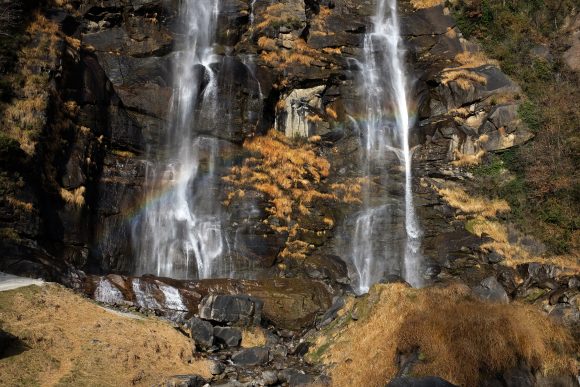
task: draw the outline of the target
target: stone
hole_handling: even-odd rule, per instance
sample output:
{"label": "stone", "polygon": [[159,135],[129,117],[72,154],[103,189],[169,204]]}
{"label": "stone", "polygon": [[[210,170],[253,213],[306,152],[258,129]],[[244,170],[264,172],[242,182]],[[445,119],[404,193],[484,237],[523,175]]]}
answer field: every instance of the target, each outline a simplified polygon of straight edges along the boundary
{"label": "stone", "polygon": [[302,371],[290,368],[291,369],[286,369],[280,372],[278,376],[280,380],[286,382],[290,386],[304,386],[311,385],[313,381],[313,377],[306,374]]}
{"label": "stone", "polygon": [[204,386],[207,382],[204,378],[198,375],[192,374],[194,375],[177,375],[170,378],[166,384],[167,387],[200,387]]}
{"label": "stone", "polygon": [[248,366],[261,365],[267,363],[269,360],[269,352],[268,348],[262,347],[254,347],[250,348],[244,349],[233,354],[231,359],[233,363],[243,366]]}
{"label": "stone", "polygon": [[504,260],[504,257],[500,254],[495,251],[491,251],[486,257],[488,262],[492,264],[495,264],[500,262]]}
{"label": "stone", "polygon": [[215,361],[213,362],[212,362],[209,368],[210,368],[210,373],[215,376],[215,375],[219,375],[223,374],[226,368],[226,367],[223,363]]}
{"label": "stone", "polygon": [[243,295],[207,295],[201,302],[199,308],[199,314],[201,318],[214,321],[220,323],[229,323],[242,326],[258,325],[261,321],[261,317],[263,302],[255,298]]}
{"label": "stone", "polygon": [[277,120],[277,129],[284,132],[286,136],[290,138],[299,137],[308,137],[314,134],[314,121],[309,118],[322,113],[322,93],[326,87],[324,86],[317,86],[306,89],[294,89],[289,93],[282,96],[283,108],[279,110]]}
{"label": "stone", "polygon": [[405,376],[395,378],[388,383],[386,387],[456,387],[455,385],[448,382],[441,378],[432,376],[420,377],[409,377]]}
{"label": "stone", "polygon": [[319,329],[331,323],[336,317],[338,312],[344,306],[345,302],[344,298],[338,296],[333,299],[333,303],[330,309],[328,309],[322,317],[317,325],[318,330]]}
{"label": "stone", "polygon": [[261,377],[264,384],[265,385],[269,386],[270,385],[274,385],[278,382],[278,378],[277,373],[273,371],[268,370],[262,372]]}
{"label": "stone", "polygon": [[494,302],[505,303],[509,303],[509,297],[504,289],[501,284],[497,281],[496,277],[489,277],[481,281],[480,285],[473,288],[473,292],[482,299]]}
{"label": "stone", "polygon": [[225,345],[227,347],[236,347],[240,344],[242,337],[241,330],[238,328],[224,327],[217,326],[213,328],[213,334],[215,338],[215,341],[219,344]]}
{"label": "stone", "polygon": [[196,317],[192,317],[187,323],[187,326],[190,332],[191,336],[194,340],[196,345],[199,349],[208,349],[213,345],[214,341],[213,331],[213,326],[208,322],[200,319]]}

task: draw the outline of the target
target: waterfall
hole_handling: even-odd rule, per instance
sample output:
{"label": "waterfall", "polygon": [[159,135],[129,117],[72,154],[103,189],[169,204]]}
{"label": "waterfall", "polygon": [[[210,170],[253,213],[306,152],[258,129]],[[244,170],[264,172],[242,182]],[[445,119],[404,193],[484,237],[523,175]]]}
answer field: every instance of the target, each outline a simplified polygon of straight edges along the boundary
{"label": "waterfall", "polygon": [[[363,193],[363,206],[356,218],[352,241],[351,255],[354,271],[351,276],[359,293],[365,293],[372,284],[381,280],[387,274],[400,274],[408,282],[415,286],[420,286],[419,263],[420,230],[415,213],[412,192],[412,151],[409,144],[409,133],[412,123],[408,103],[408,93],[409,85],[404,67],[404,51],[401,40],[396,0],[378,0],[376,13],[372,20],[373,25],[372,31],[365,36],[364,47],[364,61],[362,65],[362,85],[364,89],[366,111],[363,123],[363,149],[361,158],[362,174],[370,179],[369,185]],[[393,179],[386,170],[390,162],[387,153],[396,155],[396,159],[401,163],[401,169],[404,174],[404,235],[401,239],[397,237],[396,225],[393,220],[396,215],[396,207],[401,205],[400,201],[394,204],[384,192],[381,198],[377,198],[377,190],[370,187],[374,183],[373,178],[379,179],[382,185],[394,184]],[[397,246],[399,242],[404,246]]]}
{"label": "waterfall", "polygon": [[178,49],[174,57],[174,84],[167,129],[160,140],[159,149],[147,150],[148,162],[145,180],[147,195],[146,205],[140,216],[133,222],[133,242],[137,275],[150,274],[175,278],[206,278],[227,272],[224,261],[219,259],[226,254],[227,245],[223,230],[217,191],[219,179],[216,175],[216,159],[219,154],[219,144],[217,140],[199,135],[207,129],[198,127],[206,121],[200,119],[199,112],[214,111],[218,100],[217,89],[217,75],[210,65],[217,61],[213,48],[219,1],[183,0],[180,5],[179,18],[180,29],[176,44]]}

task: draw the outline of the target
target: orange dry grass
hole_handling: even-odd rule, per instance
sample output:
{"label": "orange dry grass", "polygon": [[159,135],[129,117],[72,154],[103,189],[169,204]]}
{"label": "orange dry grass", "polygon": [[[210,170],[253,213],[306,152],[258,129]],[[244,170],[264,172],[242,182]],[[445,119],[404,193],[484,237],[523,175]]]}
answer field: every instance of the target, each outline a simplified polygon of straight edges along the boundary
{"label": "orange dry grass", "polygon": [[263,19],[256,27],[258,29],[264,29],[268,27],[276,24],[280,25],[292,22],[292,19],[288,15],[296,14],[298,12],[303,12],[304,10],[303,6],[296,2],[297,3],[278,3],[268,6],[262,15]]}
{"label": "orange dry grass", "polygon": [[477,236],[487,235],[493,240],[482,244],[481,248],[486,251],[495,251],[504,257],[503,263],[508,266],[515,267],[527,263],[534,263],[547,264],[557,266],[569,273],[580,273],[580,259],[577,255],[555,256],[542,257],[535,255],[531,252],[521,243],[519,239],[510,243],[508,236],[508,230],[506,226],[496,221],[493,221],[480,217],[470,221],[470,231]]}
{"label": "orange dry grass", "polygon": [[72,191],[70,191],[64,188],[60,188],[60,195],[63,200],[67,203],[73,205],[77,207],[82,207],[85,202],[84,196],[85,192],[85,186],[81,186],[76,189]]}
{"label": "orange dry grass", "polygon": [[260,55],[260,57],[266,64],[277,67],[282,69],[287,67],[290,64],[296,64],[309,65],[313,63],[319,55],[317,51],[309,46],[303,39],[298,38],[293,41],[293,49],[286,49],[280,48],[273,44],[271,39],[262,36],[258,41],[258,45],[265,50]]}
{"label": "orange dry grass", "polygon": [[465,69],[447,69],[442,74],[442,83],[446,85],[451,82],[456,82],[462,89],[466,90],[473,87],[471,83],[479,83],[483,85],[487,84],[487,79],[483,76],[479,74],[469,70]]}
{"label": "orange dry grass", "polygon": [[178,374],[199,374],[210,377],[208,360],[194,360],[191,341],[168,324],[152,318],[132,318],[115,314],[58,285],[46,285],[42,287],[33,286],[0,293],[0,318],[2,329],[20,338],[28,348],[24,352],[0,359],[0,385],[68,385],[87,386],[142,385],[146,386],[160,385],[167,377]]}
{"label": "orange dry grass", "polygon": [[462,152],[455,150],[454,153],[456,160],[452,161],[452,165],[458,167],[471,166],[475,166],[480,164],[483,157],[487,153],[483,150],[480,150],[474,154],[463,154]]}
{"label": "orange dry grass", "polygon": [[443,0],[411,0],[411,2],[412,6],[416,9],[428,8],[436,6],[441,4]]}
{"label": "orange dry grass", "polygon": [[567,330],[530,306],[517,304],[503,305],[484,302],[473,298],[466,287],[455,285],[444,288],[411,289],[401,284],[375,285],[368,296],[355,303],[353,308],[359,316],[358,321],[348,321],[345,326],[332,329],[319,339],[316,347],[311,350],[310,355],[318,357],[331,367],[330,371],[334,386],[383,386],[399,372],[396,363],[397,354],[418,351],[420,360],[412,369],[412,375],[435,375],[462,386],[477,386],[483,373],[493,374],[505,371],[517,365],[520,359],[545,374],[559,375],[576,372],[575,352],[578,348]]}
{"label": "orange dry grass", "polygon": [[491,200],[481,197],[470,196],[467,192],[459,188],[453,187],[440,189],[437,191],[450,206],[458,209],[466,214],[481,215],[485,217],[494,217],[499,213],[505,213],[510,211],[510,205],[504,200]]}
{"label": "orange dry grass", "polygon": [[[19,51],[19,75],[6,78],[14,83],[13,89],[19,91],[19,95],[4,106],[4,114],[0,122],[0,126],[6,129],[6,134],[19,142],[22,149],[30,155],[34,153],[38,136],[45,123],[45,113],[49,98],[48,87],[48,77],[46,73],[38,74],[37,68],[55,68],[57,64],[59,36],[59,28],[57,24],[47,19],[37,12],[26,31],[30,38],[30,42]],[[24,85],[19,83],[17,79],[24,79]]]}
{"label": "orange dry grass", "polygon": [[231,175],[224,179],[237,187],[250,187],[266,195],[272,205],[268,210],[275,216],[288,222],[299,213],[306,213],[313,200],[318,198],[327,199],[335,199],[333,195],[322,193],[316,190],[316,185],[329,174],[330,164],[326,159],[316,155],[311,144],[298,145],[276,130],[272,130],[265,136],[257,137],[244,143],[244,147],[257,156],[246,159],[244,165],[232,168]]}

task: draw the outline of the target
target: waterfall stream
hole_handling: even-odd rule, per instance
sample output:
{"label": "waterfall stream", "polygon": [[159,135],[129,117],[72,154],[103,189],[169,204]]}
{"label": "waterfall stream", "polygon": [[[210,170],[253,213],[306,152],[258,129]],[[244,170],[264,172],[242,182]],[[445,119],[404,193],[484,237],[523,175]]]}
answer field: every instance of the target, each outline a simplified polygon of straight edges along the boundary
{"label": "waterfall stream", "polygon": [[217,75],[210,65],[217,61],[213,48],[219,2],[184,0],[180,6],[179,23],[182,30],[178,42],[179,46],[174,58],[174,88],[166,132],[161,140],[161,150],[149,151],[146,175],[147,203],[145,210],[133,225],[133,242],[137,265],[136,275],[151,274],[175,278],[206,278],[227,272],[226,263],[219,259],[226,253],[227,245],[223,230],[219,204],[216,193],[219,178],[215,174],[216,159],[219,154],[219,142],[215,139],[198,135],[205,128],[197,128],[201,121],[197,112],[215,111],[214,105],[218,102]]}
{"label": "waterfall stream", "polygon": [[[372,19],[373,25],[372,31],[365,36],[362,83],[366,109],[362,130],[363,138],[361,161],[363,175],[369,179],[369,185],[363,193],[363,208],[357,216],[353,229],[351,254],[354,271],[351,275],[358,293],[365,293],[373,283],[380,281],[387,274],[398,274],[414,286],[420,286],[419,263],[420,230],[415,214],[412,190],[412,151],[409,144],[409,133],[412,123],[408,102],[409,84],[404,66],[404,51],[401,40],[396,0],[378,0],[376,14]],[[379,185],[387,186],[397,183],[387,171],[389,160],[389,155],[396,155],[395,160],[401,163],[400,171],[404,174],[403,184],[404,206],[404,237],[398,238],[395,219],[397,209],[402,203],[389,200],[383,192],[383,198],[377,198],[377,190],[370,187],[379,181]]]}

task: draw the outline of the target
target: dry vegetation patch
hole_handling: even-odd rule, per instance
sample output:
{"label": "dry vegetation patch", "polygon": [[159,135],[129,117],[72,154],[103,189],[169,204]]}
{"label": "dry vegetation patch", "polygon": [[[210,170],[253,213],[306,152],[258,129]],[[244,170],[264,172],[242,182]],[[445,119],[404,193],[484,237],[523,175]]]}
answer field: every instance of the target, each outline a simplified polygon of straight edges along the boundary
{"label": "dry vegetation patch", "polygon": [[192,359],[192,344],[189,339],[167,324],[152,318],[135,319],[114,314],[58,285],[46,285],[42,287],[33,286],[0,293],[0,327],[20,339],[27,346],[24,352],[0,359],[0,385],[68,385],[81,386],[156,385],[171,375],[196,373],[206,377],[210,376],[207,361]]}
{"label": "dry vegetation patch", "polygon": [[456,208],[466,214],[471,214],[480,215],[486,217],[494,217],[501,213],[506,213],[510,211],[510,207],[506,200],[492,200],[482,197],[472,196],[462,189],[457,187],[449,187],[447,188],[439,189],[438,192],[451,207]]}
{"label": "dry vegetation patch", "polygon": [[433,7],[442,4],[442,0],[411,0],[411,2],[412,6],[416,9],[420,9]]}
{"label": "dry vegetation patch", "polygon": [[398,373],[397,354],[418,351],[419,360],[412,370],[412,375],[436,375],[458,385],[476,386],[484,374],[492,375],[509,369],[517,365],[520,359],[547,375],[573,374],[576,370],[575,352],[578,348],[567,330],[530,306],[515,304],[505,305],[483,302],[471,296],[468,288],[458,285],[441,288],[412,289],[400,284],[374,285],[369,295],[353,303],[345,314],[356,313],[360,318],[356,321],[347,318],[342,327],[334,327],[320,337],[315,347],[311,349],[309,354],[329,365],[333,384],[337,386],[383,386]]}

